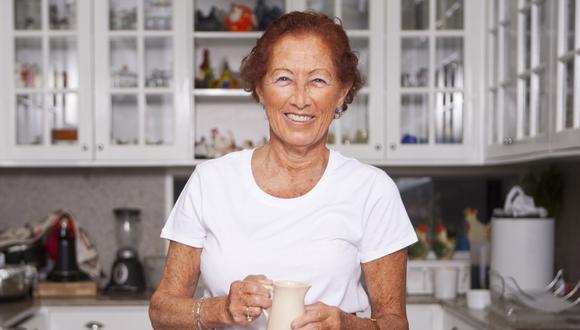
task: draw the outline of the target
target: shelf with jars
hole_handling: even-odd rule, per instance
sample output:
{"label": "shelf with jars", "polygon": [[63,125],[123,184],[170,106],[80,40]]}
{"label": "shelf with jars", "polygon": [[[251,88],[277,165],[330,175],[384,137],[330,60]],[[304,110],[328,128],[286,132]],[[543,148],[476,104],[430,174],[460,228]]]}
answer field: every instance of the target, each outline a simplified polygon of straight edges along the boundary
{"label": "shelf with jars", "polygon": [[185,160],[192,156],[187,143],[189,124],[189,105],[187,89],[184,85],[187,80],[187,74],[180,68],[187,67],[186,56],[187,49],[183,40],[186,40],[185,16],[181,15],[185,10],[187,3],[181,0],[110,0],[95,2],[95,42],[94,46],[95,66],[95,131],[96,159],[112,161],[135,160]]}
{"label": "shelf with jars", "polygon": [[3,80],[0,87],[0,98],[5,126],[2,132],[2,140],[4,144],[3,158],[16,160],[91,159],[91,83],[90,25],[78,24],[83,21],[90,21],[90,2],[85,0],[23,0],[5,2],[5,9],[0,14],[0,39],[6,48],[0,58]]}

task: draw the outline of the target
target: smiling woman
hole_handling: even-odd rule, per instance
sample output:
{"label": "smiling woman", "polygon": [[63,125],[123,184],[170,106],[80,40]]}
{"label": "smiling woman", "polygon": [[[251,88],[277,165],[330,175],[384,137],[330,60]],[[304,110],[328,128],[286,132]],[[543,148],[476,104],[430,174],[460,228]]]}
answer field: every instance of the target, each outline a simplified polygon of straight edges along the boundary
{"label": "smiling woman", "polygon": [[[269,122],[270,140],[260,148],[231,153],[223,157],[205,162],[196,168],[170,214],[161,236],[171,241],[163,278],[150,303],[150,317],[155,328],[188,328],[265,329],[267,321],[262,312],[273,305],[267,288],[274,281],[287,280],[311,286],[305,297],[306,311],[284,327],[295,329],[406,329],[405,296],[406,247],[417,240],[395,184],[383,171],[342,155],[326,147],[329,125],[347,109],[362,84],[355,57],[342,26],[324,15],[307,12],[292,12],[281,17],[268,28],[242,64],[242,76],[253,95],[264,107]],[[206,286],[203,298],[195,301],[190,298],[201,275]],[[359,318],[353,314],[366,310],[370,303],[373,319]],[[361,275],[366,281],[368,292],[362,286]]]}

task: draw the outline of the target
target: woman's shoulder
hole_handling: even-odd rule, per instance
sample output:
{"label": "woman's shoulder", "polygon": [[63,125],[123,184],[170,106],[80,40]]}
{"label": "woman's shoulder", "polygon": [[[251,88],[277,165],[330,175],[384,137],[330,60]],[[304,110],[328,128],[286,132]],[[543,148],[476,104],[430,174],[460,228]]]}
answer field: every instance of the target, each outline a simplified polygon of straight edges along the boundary
{"label": "woman's shoulder", "polygon": [[218,175],[222,176],[230,174],[240,171],[244,168],[245,162],[251,154],[252,150],[248,149],[243,149],[245,150],[235,151],[219,157],[207,160],[197,165],[195,171],[201,176],[214,175]]}
{"label": "woman's shoulder", "polygon": [[390,191],[398,191],[397,187],[393,179],[382,169],[363,162],[355,158],[345,156],[337,151],[332,150],[335,158],[335,164],[334,168],[339,177],[344,178],[342,179],[348,178],[364,184],[375,189]]}

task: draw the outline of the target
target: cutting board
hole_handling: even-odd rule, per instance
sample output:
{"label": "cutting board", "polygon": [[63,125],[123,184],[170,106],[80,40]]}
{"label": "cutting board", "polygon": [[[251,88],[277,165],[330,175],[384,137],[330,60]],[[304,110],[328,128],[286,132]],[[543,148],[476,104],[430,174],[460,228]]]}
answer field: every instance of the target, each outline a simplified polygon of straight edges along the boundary
{"label": "cutting board", "polygon": [[97,286],[96,282],[92,281],[68,282],[58,282],[40,281],[37,285],[34,291],[34,296],[40,298],[52,297],[75,296],[97,296]]}

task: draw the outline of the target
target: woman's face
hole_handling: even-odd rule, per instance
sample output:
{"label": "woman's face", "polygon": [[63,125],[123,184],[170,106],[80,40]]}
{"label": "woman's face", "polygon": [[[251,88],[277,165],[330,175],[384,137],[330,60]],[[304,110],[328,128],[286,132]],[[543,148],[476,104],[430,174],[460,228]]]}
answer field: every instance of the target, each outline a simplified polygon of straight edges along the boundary
{"label": "woman's face", "polygon": [[326,143],[327,133],[336,108],[342,105],[350,86],[345,86],[339,80],[332,59],[332,52],[318,36],[311,34],[285,36],[274,45],[269,61],[268,69],[257,90],[260,101],[265,107],[270,127],[270,140],[274,139],[293,147],[305,147],[312,146],[318,143]]}

